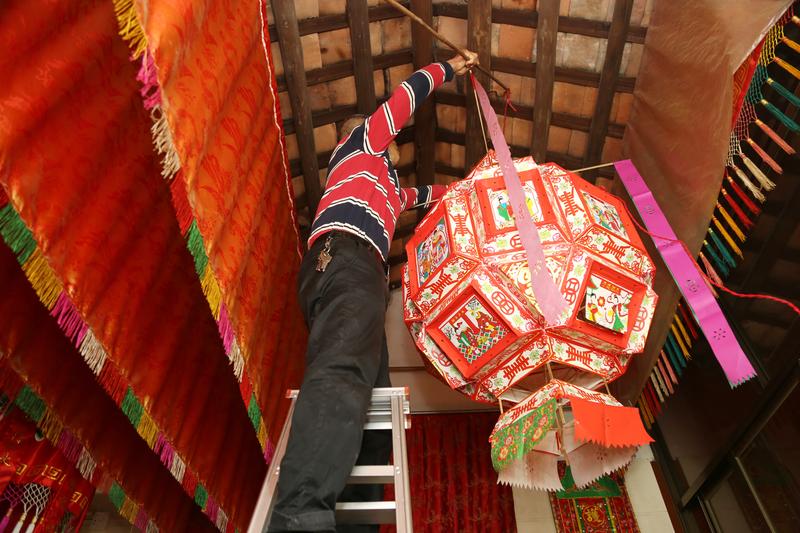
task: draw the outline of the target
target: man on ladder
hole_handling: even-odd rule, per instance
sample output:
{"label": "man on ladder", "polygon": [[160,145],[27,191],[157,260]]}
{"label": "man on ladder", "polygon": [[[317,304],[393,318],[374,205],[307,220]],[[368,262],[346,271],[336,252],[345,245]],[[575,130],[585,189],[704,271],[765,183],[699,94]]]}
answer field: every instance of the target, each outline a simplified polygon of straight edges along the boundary
{"label": "man on ladder", "polygon": [[[321,532],[370,530],[335,527],[334,507],[357,460],[364,464],[387,464],[391,447],[387,437],[377,432],[362,434],[373,387],[389,387],[388,354],[383,326],[388,295],[386,262],[398,216],[404,210],[427,205],[444,194],[444,186],[401,188],[395,167],[399,154],[394,138],[418,106],[441,84],[477,65],[477,54],[465,52],[466,58],[457,56],[446,62],[432,64],[416,72],[393,92],[392,96],[370,117],[353,116],[342,125],[342,137],[329,162],[326,189],[319,205],[308,242],[309,250],[301,265],[298,291],[300,304],[309,328],[306,371],[294,409],[286,453],[281,463],[276,498],[268,531],[272,533],[294,531]],[[380,493],[370,497],[363,494],[361,498],[380,499]]]}

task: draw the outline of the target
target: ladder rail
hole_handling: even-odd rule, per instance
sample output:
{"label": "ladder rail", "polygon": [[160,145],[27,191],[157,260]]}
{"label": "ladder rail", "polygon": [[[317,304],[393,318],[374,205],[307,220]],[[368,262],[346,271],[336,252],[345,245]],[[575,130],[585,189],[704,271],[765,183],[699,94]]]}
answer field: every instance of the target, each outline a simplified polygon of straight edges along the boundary
{"label": "ladder rail", "polygon": [[405,423],[408,419],[404,410],[405,397],[397,395],[392,397],[392,417],[393,461],[395,472],[395,483],[396,521],[397,533],[413,533],[410,491],[407,458],[406,428]]}
{"label": "ladder rail", "polygon": [[293,396],[290,403],[285,424],[280,436],[275,450],[273,454],[273,459],[268,468],[267,476],[260,492],[255,509],[246,533],[265,533],[268,527],[271,511],[271,505],[275,494],[280,467],[280,458],[284,457],[290,431],[292,417],[295,405],[295,400]]}

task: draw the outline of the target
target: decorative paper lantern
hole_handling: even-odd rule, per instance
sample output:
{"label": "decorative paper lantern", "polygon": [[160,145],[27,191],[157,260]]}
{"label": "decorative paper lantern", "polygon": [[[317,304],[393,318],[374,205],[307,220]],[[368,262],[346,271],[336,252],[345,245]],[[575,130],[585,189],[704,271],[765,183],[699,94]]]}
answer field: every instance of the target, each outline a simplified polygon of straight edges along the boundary
{"label": "decorative paper lantern", "polygon": [[493,464],[498,472],[500,482],[522,487],[555,491],[563,489],[556,465],[563,457],[569,462],[576,486],[581,487],[627,464],[636,452],[638,446],[652,441],[643,428],[636,409],[625,407],[611,396],[583,388],[558,380],[552,381],[504,413],[498,421],[490,437]]}
{"label": "decorative paper lantern", "polygon": [[554,164],[537,165],[530,157],[515,161],[531,215],[537,229],[549,271],[569,305],[556,324],[545,324],[530,286],[530,273],[498,164],[491,151],[465,179],[451,185],[443,199],[427,214],[406,246],[409,261],[404,274],[405,319],[429,366],[452,387],[479,401],[495,402],[501,397],[515,402],[546,383],[542,372],[547,362],[554,362],[553,373],[560,379],[591,389],[618,378],[626,369],[631,354],[642,351],[657,298],[651,287],[655,268],[619,199]]}

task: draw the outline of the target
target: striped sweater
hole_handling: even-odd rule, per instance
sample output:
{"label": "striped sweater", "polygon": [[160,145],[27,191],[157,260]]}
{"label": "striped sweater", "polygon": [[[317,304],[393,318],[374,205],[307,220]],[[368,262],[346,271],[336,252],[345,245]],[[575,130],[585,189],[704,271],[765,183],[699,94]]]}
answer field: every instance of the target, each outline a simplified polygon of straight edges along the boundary
{"label": "striped sweater", "polygon": [[337,230],[355,234],[370,243],[386,261],[399,214],[405,210],[422,206],[441,197],[446,189],[441,185],[401,188],[396,171],[389,158],[388,147],[415,110],[437,87],[453,78],[453,69],[448,63],[434,63],[417,71],[399,86],[387,101],[361,125],[340,142],[333,152],[329,163],[326,188],[319,205],[308,242],[309,249],[319,237],[330,231]]}

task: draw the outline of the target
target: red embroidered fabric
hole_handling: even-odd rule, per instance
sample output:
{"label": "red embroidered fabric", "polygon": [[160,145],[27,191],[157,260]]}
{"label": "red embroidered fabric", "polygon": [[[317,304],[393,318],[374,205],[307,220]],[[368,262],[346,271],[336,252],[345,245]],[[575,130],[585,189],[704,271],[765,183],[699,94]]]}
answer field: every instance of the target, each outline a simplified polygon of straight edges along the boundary
{"label": "red embroidered fabric", "polygon": [[[151,117],[145,112],[128,46],[120,39],[111,1],[51,1],[46,9],[21,0],[5,1],[0,26],[0,46],[9,51],[0,62],[4,82],[0,93],[0,183],[76,307],[159,428],[238,527],[245,526],[266,470],[262,452],[179,227],[150,133]],[[221,281],[232,322],[252,354],[248,364],[257,386],[260,408],[270,428],[279,427],[286,407],[283,390],[298,377],[305,332],[292,294],[298,261],[281,158],[279,117],[271,111],[267,72],[259,62],[257,2],[250,2],[250,10],[223,2],[150,2],[148,25],[154,43],[164,43],[176,56],[156,56],[180,129],[174,140],[181,152],[190,197],[201,231],[211,245],[210,259]],[[131,444],[118,437],[106,453],[143,443],[133,432]],[[27,334],[40,322],[15,322],[14,339]],[[99,422],[76,417],[77,426],[92,431]],[[181,45],[191,35],[200,36],[191,48]],[[50,360],[39,360],[43,366],[29,371],[49,371]],[[166,512],[152,497],[146,500]],[[198,20],[209,27],[192,27]]]}
{"label": "red embroidered fabric", "polygon": [[41,397],[63,425],[77,436],[98,463],[98,467],[115,479],[122,480],[126,493],[143,506],[162,531],[217,531],[197,505],[186,495],[182,487],[162,465],[111,398],[102,390],[91,371],[75,348],[63,334],[37,297],[9,249],[0,244],[0,315],[5,317],[0,333],[0,351],[7,356],[0,361],[0,384],[7,385],[9,372],[19,376]]}

